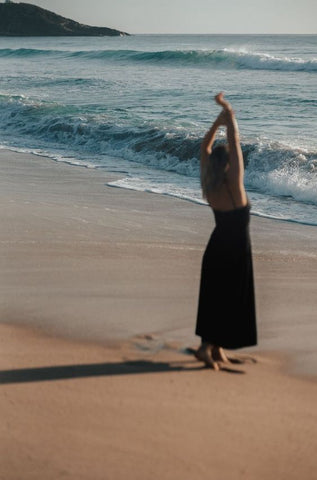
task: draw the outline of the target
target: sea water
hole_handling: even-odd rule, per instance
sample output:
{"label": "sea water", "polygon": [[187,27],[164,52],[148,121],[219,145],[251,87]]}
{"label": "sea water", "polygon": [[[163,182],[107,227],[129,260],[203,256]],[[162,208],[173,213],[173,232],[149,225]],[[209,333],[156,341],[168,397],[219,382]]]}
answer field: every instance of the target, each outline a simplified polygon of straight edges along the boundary
{"label": "sea water", "polygon": [[[0,38],[0,146],[40,154],[76,165],[119,173],[120,179],[110,184],[115,187],[155,192],[202,203],[199,180],[199,156],[201,139],[220,111],[212,97],[223,90],[233,105],[239,123],[246,170],[245,181],[254,214],[317,226],[317,35],[137,35],[123,37],[57,38]],[[225,131],[219,133],[220,142],[225,140]]]}

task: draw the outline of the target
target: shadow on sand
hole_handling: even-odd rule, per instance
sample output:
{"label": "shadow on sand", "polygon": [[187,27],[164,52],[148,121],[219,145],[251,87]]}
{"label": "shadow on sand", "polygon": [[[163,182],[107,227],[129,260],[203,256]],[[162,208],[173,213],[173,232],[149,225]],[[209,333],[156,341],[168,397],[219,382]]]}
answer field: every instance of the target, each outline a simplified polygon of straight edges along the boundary
{"label": "shadow on sand", "polygon": [[[188,361],[170,363],[168,362],[154,362],[146,360],[137,360],[135,361],[126,361],[114,363],[101,363],[93,364],[71,365],[40,367],[21,369],[6,370],[0,371],[0,384],[10,384],[28,382],[50,381],[90,377],[122,375],[139,374],[162,372],[175,372],[201,370],[207,370],[204,366],[193,366],[192,362]],[[225,368],[222,370],[232,373],[245,373],[244,371]]]}

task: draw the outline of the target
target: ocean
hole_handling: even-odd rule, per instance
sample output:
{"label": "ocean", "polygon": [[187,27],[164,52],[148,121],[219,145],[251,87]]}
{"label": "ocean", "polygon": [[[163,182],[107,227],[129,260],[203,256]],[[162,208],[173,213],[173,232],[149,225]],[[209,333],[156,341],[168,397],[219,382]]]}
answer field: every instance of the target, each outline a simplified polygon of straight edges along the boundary
{"label": "ocean", "polygon": [[[119,174],[120,179],[109,184],[114,187],[153,192],[202,203],[199,180],[199,156],[201,139],[220,111],[212,97],[221,90],[232,103],[239,123],[246,169],[245,183],[252,206],[252,214],[317,226],[317,35],[137,35],[123,37],[0,38],[0,147],[43,155],[55,160],[88,168],[102,169]],[[219,141],[226,137],[222,130]]]}

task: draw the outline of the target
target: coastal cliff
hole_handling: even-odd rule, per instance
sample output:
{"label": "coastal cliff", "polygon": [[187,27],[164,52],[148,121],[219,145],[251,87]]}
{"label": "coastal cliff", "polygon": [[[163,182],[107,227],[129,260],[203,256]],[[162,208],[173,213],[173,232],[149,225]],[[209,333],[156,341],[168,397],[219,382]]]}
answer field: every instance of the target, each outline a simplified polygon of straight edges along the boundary
{"label": "coastal cliff", "polygon": [[79,23],[56,14],[52,12],[34,5],[25,3],[16,3],[11,2],[0,4],[0,36],[118,36],[129,35],[125,32],[122,32],[111,28],[91,26]]}

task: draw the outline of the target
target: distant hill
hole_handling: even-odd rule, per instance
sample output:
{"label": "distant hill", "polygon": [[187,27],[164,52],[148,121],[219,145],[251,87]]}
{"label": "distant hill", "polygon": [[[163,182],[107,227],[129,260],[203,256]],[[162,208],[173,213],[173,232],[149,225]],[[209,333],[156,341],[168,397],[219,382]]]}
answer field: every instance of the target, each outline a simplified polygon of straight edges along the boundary
{"label": "distant hill", "polygon": [[128,35],[127,33],[104,27],[98,27],[81,24],[75,21],[66,18],[47,10],[31,4],[23,3],[10,3],[0,3],[0,36],[119,36]]}

